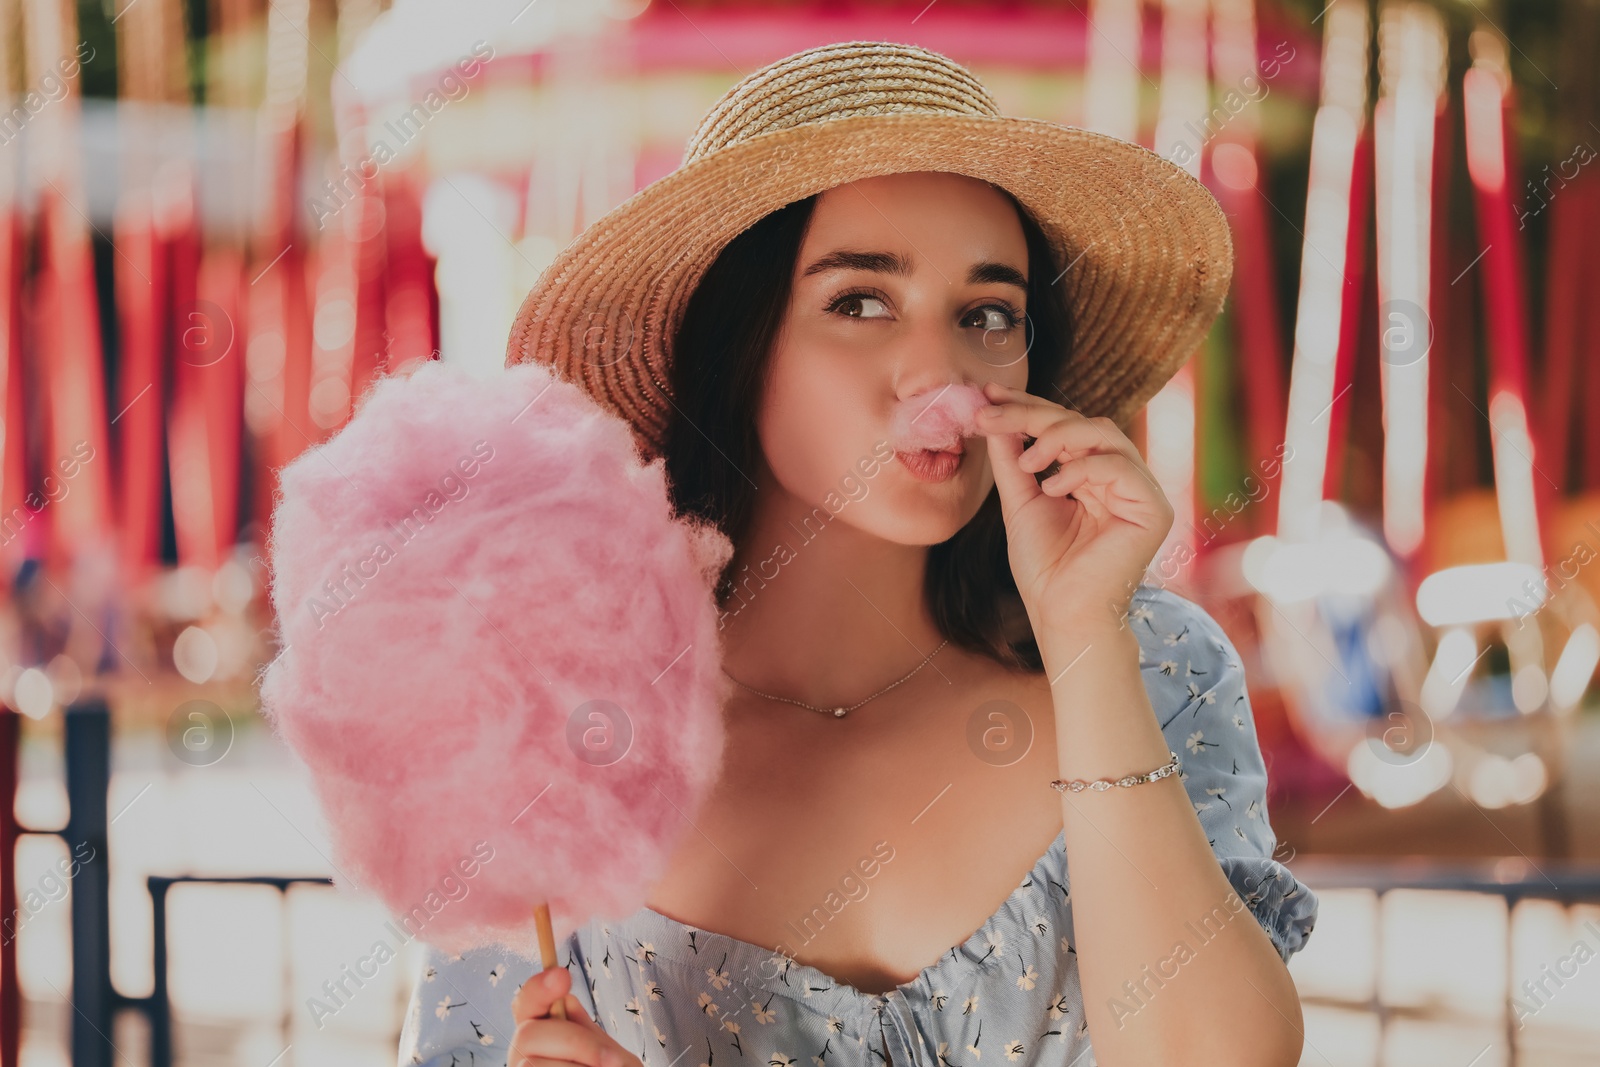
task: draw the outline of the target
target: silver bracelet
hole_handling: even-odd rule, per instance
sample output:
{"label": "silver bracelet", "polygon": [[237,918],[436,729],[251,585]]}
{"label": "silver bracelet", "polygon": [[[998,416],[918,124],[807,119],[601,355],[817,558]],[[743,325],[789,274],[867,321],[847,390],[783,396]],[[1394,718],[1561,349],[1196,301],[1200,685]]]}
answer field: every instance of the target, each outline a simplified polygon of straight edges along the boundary
{"label": "silver bracelet", "polygon": [[1056,779],[1050,782],[1050,786],[1060,792],[1079,792],[1086,788],[1101,791],[1114,787],[1129,787],[1167,777],[1178,772],[1180,768],[1177,753],[1169,751],[1170,761],[1153,771],[1141,774],[1125,776],[1117,779],[1102,778],[1090,781],[1079,779],[1068,780]]}

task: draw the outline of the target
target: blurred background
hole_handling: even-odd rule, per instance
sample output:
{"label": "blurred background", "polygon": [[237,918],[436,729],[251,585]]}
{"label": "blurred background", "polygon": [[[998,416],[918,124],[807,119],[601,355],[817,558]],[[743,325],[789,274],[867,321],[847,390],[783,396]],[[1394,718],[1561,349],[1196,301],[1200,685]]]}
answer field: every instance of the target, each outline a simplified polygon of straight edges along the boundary
{"label": "blurred background", "polygon": [[1149,578],[1203,603],[1244,655],[1282,859],[1322,895],[1318,929],[1290,966],[1306,1004],[1306,1065],[1465,1067],[1600,1064],[1600,826],[1600,562],[1600,417],[1600,344],[1598,4],[1590,0],[1010,0],[786,0],[0,0],[0,1051],[0,1064],[389,1065],[420,954],[372,900],[334,891],[324,832],[304,777],[258,716],[252,679],[274,652],[262,561],[276,469],[339,429],[373,377],[428,358],[498,367],[514,309],[543,266],[584,226],[678,163],[697,118],[742,74],[808,45],[887,38],[940,50],[975,70],[1009,113],[1085,126],[1146,144],[1203,179],[1229,214],[1237,257],[1231,300],[1201,351],[1150,404],[1133,431],[1179,514]]}

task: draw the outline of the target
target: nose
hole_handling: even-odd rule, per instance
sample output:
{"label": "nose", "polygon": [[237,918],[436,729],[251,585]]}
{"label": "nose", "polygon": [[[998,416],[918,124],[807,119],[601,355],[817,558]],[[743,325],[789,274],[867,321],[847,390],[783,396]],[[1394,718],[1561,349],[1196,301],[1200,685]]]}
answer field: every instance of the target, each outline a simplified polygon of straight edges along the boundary
{"label": "nose", "polygon": [[892,443],[897,451],[914,451],[924,449],[965,451],[961,438],[980,435],[976,423],[977,413],[990,405],[981,388],[968,384],[951,384],[943,387],[918,394],[897,404],[891,416]]}
{"label": "nose", "polygon": [[957,330],[942,322],[926,318],[903,333],[895,340],[897,349],[892,362],[896,369],[895,392],[897,400],[903,401],[927,392],[940,390],[952,385],[980,385],[994,377],[986,363],[975,356]]}

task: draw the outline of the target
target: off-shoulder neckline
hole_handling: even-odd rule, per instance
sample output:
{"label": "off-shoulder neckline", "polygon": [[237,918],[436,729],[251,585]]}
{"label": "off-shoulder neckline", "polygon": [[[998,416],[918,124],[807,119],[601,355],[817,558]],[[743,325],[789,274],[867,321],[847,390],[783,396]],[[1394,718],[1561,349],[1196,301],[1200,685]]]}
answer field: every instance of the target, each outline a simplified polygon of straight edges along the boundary
{"label": "off-shoulder neckline", "polygon": [[708,979],[726,974],[725,988],[731,988],[748,974],[748,989],[781,995],[819,1014],[859,1019],[866,1013],[880,1011],[885,1003],[897,997],[925,1001],[937,993],[952,995],[976,974],[999,965],[989,940],[1002,927],[1024,928],[1024,904],[1051,899],[1050,881],[1059,880],[1065,886],[1065,830],[1064,826],[1025,877],[990,916],[959,944],[951,947],[909,980],[883,993],[872,994],[836,979],[817,968],[748,941],[681,922],[645,905],[623,922],[604,926],[627,939],[625,954],[634,959],[648,944],[650,955],[707,972]]}

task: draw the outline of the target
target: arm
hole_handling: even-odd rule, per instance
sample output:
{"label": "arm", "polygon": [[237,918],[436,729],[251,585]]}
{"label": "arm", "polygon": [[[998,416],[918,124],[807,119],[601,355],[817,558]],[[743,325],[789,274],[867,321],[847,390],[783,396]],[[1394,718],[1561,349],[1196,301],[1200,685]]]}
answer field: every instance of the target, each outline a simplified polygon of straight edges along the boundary
{"label": "arm", "polygon": [[[1099,1060],[1106,1067],[1154,1063],[1294,1067],[1301,1053],[1303,1032],[1299,1000],[1284,961],[1302,945],[1315,919],[1316,899],[1270,856],[1274,841],[1265,813],[1265,771],[1254,733],[1242,667],[1220,626],[1198,606],[1164,591],[1148,597],[1142,589],[1129,614],[1134,629],[1091,615],[1079,626],[1048,629],[1038,635],[1056,712],[1060,775],[1065,778],[1113,777],[1155,769],[1177,751],[1184,774],[1133,787],[1061,794],[1086,1016]],[[1151,647],[1142,664],[1140,637]],[[1145,676],[1160,705],[1159,719]]]}
{"label": "arm", "polygon": [[1281,953],[1261,924],[1236,919],[1244,907],[1198,816],[1212,788],[1207,761],[1225,749],[1203,726],[1189,731],[1182,746],[1168,744],[1166,731],[1190,729],[1182,715],[1238,714],[1244,683],[1236,656],[1213,619],[1180,597],[1158,593],[1152,602],[1189,621],[1170,632],[1172,648],[1185,641],[1202,666],[1196,675],[1184,654],[1183,690],[1162,695],[1160,720],[1146,688],[1129,600],[1170,530],[1176,513],[1137,449],[1111,418],[1088,416],[1022,390],[989,381],[983,388],[995,405],[979,413],[1006,526],[1008,558],[1051,685],[1061,777],[1096,779],[1147,771],[1168,762],[1170,748],[1181,753],[1189,773],[1136,786],[1061,794],[1086,1021],[1104,1067],[1141,1067],[1148,1063],[1294,1067],[1304,1042],[1298,997]]}

